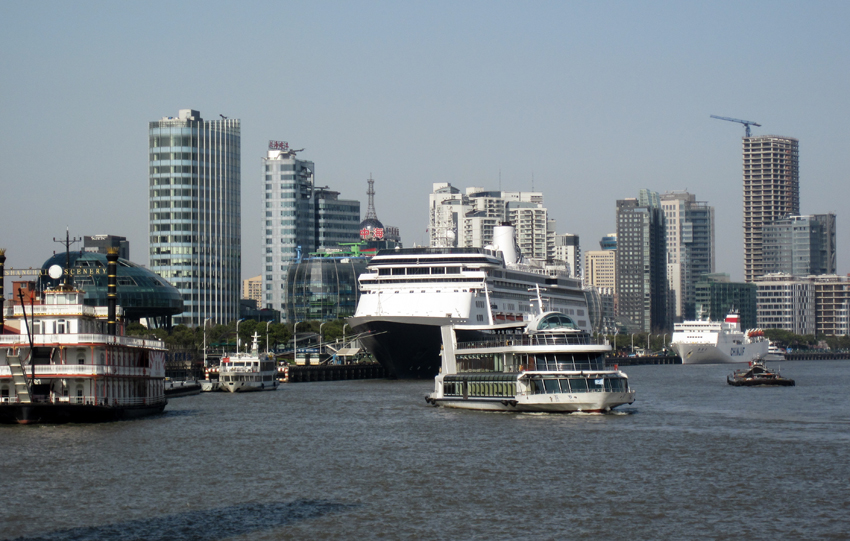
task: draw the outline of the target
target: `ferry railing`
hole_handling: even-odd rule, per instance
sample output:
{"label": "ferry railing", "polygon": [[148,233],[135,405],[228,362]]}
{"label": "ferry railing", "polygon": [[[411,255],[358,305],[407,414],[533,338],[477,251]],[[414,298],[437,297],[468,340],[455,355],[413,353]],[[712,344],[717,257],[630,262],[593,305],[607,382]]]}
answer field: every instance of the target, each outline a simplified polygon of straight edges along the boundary
{"label": "ferry railing", "polygon": [[[106,334],[98,334],[66,333],[64,334],[34,334],[33,338],[37,346],[89,344],[89,343],[98,344],[116,345],[161,350],[165,349],[164,342],[124,336],[114,336]],[[22,347],[29,347],[25,335],[0,335],[0,345],[16,345]]]}
{"label": "ferry railing", "polygon": [[496,337],[483,340],[464,342],[459,342],[456,349],[471,349],[514,346],[566,345],[598,345],[594,339],[588,335],[584,334],[578,334],[574,335],[541,335],[510,337]]}

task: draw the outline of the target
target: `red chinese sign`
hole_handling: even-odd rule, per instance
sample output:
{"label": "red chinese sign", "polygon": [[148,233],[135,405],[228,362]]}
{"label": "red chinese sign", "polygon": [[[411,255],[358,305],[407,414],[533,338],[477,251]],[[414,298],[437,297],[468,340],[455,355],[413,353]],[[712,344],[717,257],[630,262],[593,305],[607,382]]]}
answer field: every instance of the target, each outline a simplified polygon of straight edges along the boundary
{"label": "red chinese sign", "polygon": [[289,150],[289,146],[288,142],[284,141],[279,141],[269,140],[269,150],[276,150],[287,151]]}

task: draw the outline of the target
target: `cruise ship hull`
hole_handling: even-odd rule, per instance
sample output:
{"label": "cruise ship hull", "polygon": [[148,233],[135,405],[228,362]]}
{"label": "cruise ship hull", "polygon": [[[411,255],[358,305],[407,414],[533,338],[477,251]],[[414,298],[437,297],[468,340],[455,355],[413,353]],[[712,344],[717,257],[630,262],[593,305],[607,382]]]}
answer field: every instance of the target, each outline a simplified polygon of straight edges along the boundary
{"label": "cruise ship hull", "polygon": [[744,344],[731,344],[724,347],[706,343],[673,343],[672,345],[681,358],[683,364],[717,364],[749,362],[766,356],[768,352],[768,346],[767,341]]}
{"label": "cruise ship hull", "polygon": [[441,336],[440,325],[449,323],[449,318],[436,318],[396,317],[391,320],[366,317],[356,317],[349,320],[354,332],[360,334],[361,343],[387,371],[389,377],[400,379],[432,379],[438,374],[441,363],[440,352]]}

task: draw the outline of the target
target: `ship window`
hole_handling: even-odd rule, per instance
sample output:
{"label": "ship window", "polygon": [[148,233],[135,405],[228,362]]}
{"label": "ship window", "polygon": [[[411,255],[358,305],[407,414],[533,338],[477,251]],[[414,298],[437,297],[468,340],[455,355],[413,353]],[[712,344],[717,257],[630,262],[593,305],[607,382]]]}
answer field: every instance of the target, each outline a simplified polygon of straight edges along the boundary
{"label": "ship window", "polygon": [[569,379],[560,379],[560,385],[562,394],[563,393],[570,393]]}
{"label": "ship window", "polygon": [[57,322],[56,329],[56,333],[59,334],[65,334],[66,332],[66,324],[65,320],[58,320]]}
{"label": "ship window", "polygon": [[393,268],[392,271],[392,275],[404,275],[405,273],[405,269],[403,268]]}
{"label": "ship window", "polygon": [[34,321],[33,324],[33,334],[42,334],[42,322],[40,321]]}
{"label": "ship window", "polygon": [[547,394],[560,393],[560,386],[557,379],[545,379],[543,382],[545,391]]}
{"label": "ship window", "polygon": [[576,393],[587,392],[587,380],[580,378],[575,378],[570,381],[571,392]]}

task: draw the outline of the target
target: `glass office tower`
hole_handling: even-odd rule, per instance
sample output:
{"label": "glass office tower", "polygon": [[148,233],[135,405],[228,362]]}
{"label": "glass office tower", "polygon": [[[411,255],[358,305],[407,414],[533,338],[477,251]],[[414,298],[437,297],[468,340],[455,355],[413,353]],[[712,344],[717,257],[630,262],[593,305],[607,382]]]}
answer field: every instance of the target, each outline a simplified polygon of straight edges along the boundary
{"label": "glass office tower", "polygon": [[183,109],[174,117],[167,117],[149,123],[150,229],[150,268],[177,288],[183,296],[185,312],[174,318],[174,323],[193,326],[202,325],[207,317],[216,323],[224,323],[238,318],[241,281],[241,205],[240,120],[223,117],[218,120],[204,121],[197,110]]}

